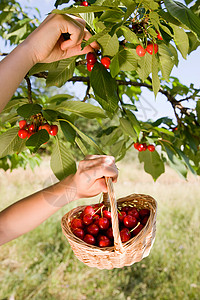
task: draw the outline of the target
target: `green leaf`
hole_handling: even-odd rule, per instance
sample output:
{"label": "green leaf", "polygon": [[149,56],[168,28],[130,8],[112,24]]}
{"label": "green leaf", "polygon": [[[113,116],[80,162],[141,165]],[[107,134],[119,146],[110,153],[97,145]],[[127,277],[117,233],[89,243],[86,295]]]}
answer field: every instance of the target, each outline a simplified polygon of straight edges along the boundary
{"label": "green leaf", "polygon": [[199,48],[200,44],[200,43],[197,38],[196,34],[195,34],[191,32],[187,32],[187,34],[189,42],[189,49],[188,54],[192,53],[191,52],[196,50],[198,46]]}
{"label": "green leaf", "polygon": [[108,22],[115,23],[120,21],[124,14],[123,11],[118,11],[118,12],[114,10],[115,11],[105,11],[100,17],[100,21],[104,22]]}
{"label": "green leaf", "polygon": [[27,103],[28,101],[28,99],[23,98],[20,98],[16,99],[10,100],[4,109],[1,114],[8,113],[14,108],[22,103]]}
{"label": "green leaf", "polygon": [[46,109],[42,111],[42,113],[45,119],[49,121],[56,121],[57,117],[59,112],[58,112],[54,110],[48,109]]}
{"label": "green leaf", "polygon": [[189,51],[189,42],[188,37],[185,31],[181,28],[175,25],[172,25],[172,26],[174,33],[174,40],[176,45],[178,49],[181,53],[184,59],[186,59],[187,55]]}
{"label": "green leaf", "polygon": [[60,126],[63,133],[67,141],[71,143],[72,145],[75,142],[76,132],[70,125],[69,123],[62,121],[58,122],[60,123]]}
{"label": "green leaf", "polygon": [[96,29],[94,27],[94,21],[95,17],[93,12],[92,14],[91,12],[89,13],[80,13],[80,17],[84,20],[85,20],[86,24],[88,24],[90,28],[94,29],[92,30]]}
{"label": "green leaf", "polygon": [[139,41],[136,34],[127,27],[125,26],[121,26],[120,29],[122,32],[126,40],[130,42],[131,43],[139,43]]}
{"label": "green leaf", "polygon": [[53,151],[51,157],[51,163],[50,161],[51,168],[56,177],[60,180],[62,180],[71,174],[74,174],[76,171],[76,164],[71,153],[69,149],[66,149],[66,146],[62,143],[56,138],[56,142],[53,148]]}
{"label": "green leaf", "polygon": [[67,122],[78,134],[84,141],[90,145],[95,149],[96,149],[99,154],[104,154],[104,153],[101,149],[96,143],[93,139],[85,134],[80,130],[73,124],[70,121],[66,120],[63,119],[64,120],[60,119],[62,120],[58,120],[61,121]]}
{"label": "green leaf", "polygon": [[[68,94],[57,94],[59,95],[55,95],[49,98],[48,101],[50,104],[51,102],[50,107],[52,103],[56,103],[56,105],[58,105],[64,101],[66,101],[73,98],[73,96]],[[54,107],[53,105],[52,107]]]}
{"label": "green leaf", "polygon": [[119,99],[117,93],[117,86],[116,81],[112,78],[110,74],[102,64],[98,63],[96,63],[93,68],[91,74],[90,78],[91,84],[92,87],[95,95],[96,95],[108,103],[113,110],[117,110],[118,104]]}
{"label": "green leaf", "polygon": [[100,45],[102,49],[103,55],[103,56],[107,55],[108,56],[113,56],[118,52],[119,48],[119,42],[116,34],[115,34],[112,36],[107,33],[108,34],[106,34],[98,39],[97,41]]}
{"label": "green leaf", "polygon": [[171,147],[165,145],[165,149],[169,160],[170,167],[174,169],[181,177],[186,178],[187,176],[187,169],[184,163],[176,153],[174,149]]}
{"label": "green leaf", "polygon": [[119,65],[120,70],[123,71],[134,71],[136,69],[138,61],[138,57],[135,49],[127,49],[129,50],[124,49],[118,53]]}
{"label": "green leaf", "polygon": [[37,152],[37,151],[41,145],[45,143],[49,140],[49,136],[48,132],[44,129],[40,130],[31,136],[30,137],[26,142],[26,146],[32,150],[33,152]]}
{"label": "green leaf", "polygon": [[110,150],[111,152],[111,156],[112,154],[115,158],[116,157],[120,156],[122,151],[124,147],[125,141],[123,140],[119,140],[121,141],[118,141],[111,146],[111,150]]}
{"label": "green leaf", "polygon": [[137,134],[139,137],[139,135],[141,131],[141,127],[139,122],[136,117],[131,111],[127,110],[126,109],[126,113],[130,121],[133,126],[133,127]]}
{"label": "green leaf", "polygon": [[165,172],[164,164],[159,155],[157,151],[152,152],[148,151],[142,151],[144,152],[139,152],[138,156],[140,161],[140,163],[144,162],[144,170],[153,177],[154,181],[156,181],[159,176],[163,173]]}
{"label": "green leaf", "polygon": [[199,122],[200,122],[200,100],[198,100],[196,104],[197,117]]}
{"label": "green leaf", "polygon": [[137,135],[134,129],[132,124],[131,123],[131,122],[126,119],[122,118],[118,119],[120,120],[121,129],[123,130],[124,134],[132,137],[135,142],[137,139]]}
{"label": "green leaf", "polygon": [[73,57],[65,59],[60,61],[58,67],[54,70],[49,71],[47,79],[46,84],[47,87],[51,86],[55,86],[60,87],[66,83],[73,75],[74,70],[75,68],[75,64],[76,56],[73,56]]}
{"label": "green leaf", "polygon": [[87,157],[88,153],[87,148],[85,146],[82,141],[79,137],[76,137],[75,140],[76,143],[79,148],[85,157],[86,155]]}
{"label": "green leaf", "polygon": [[162,44],[160,45],[159,46],[159,54],[160,64],[162,75],[164,80],[168,81],[170,75],[175,63],[175,60],[174,53],[171,52],[169,47],[167,45],[163,44]]}
{"label": "green leaf", "polygon": [[189,159],[184,153],[184,152],[178,149],[179,148],[174,148],[179,155],[185,163],[189,170],[195,175],[196,175],[196,173],[192,166],[191,165]]}
{"label": "green leaf", "polygon": [[154,52],[152,55],[152,83],[153,91],[155,96],[155,98],[160,88],[160,80],[158,74],[158,60]]}
{"label": "green leaf", "polygon": [[79,101],[67,101],[63,102],[55,108],[60,109],[66,110],[73,113],[78,115],[89,119],[98,118],[106,118],[106,116],[103,110],[99,107],[92,105],[92,104]]}
{"label": "green leaf", "polygon": [[152,58],[150,54],[148,53],[147,53],[142,57],[140,57],[139,62],[138,61],[140,67],[137,70],[137,72],[142,81],[144,82],[152,71]]}
{"label": "green leaf", "polygon": [[56,69],[59,63],[60,62],[55,62],[51,63],[39,63],[33,66],[30,70],[28,74],[30,75],[30,76],[41,72],[48,71]]}
{"label": "green leaf", "polygon": [[121,71],[132,71],[136,70],[138,62],[138,57],[135,50],[131,49],[126,50],[125,48],[117,53],[111,61],[111,63],[110,68],[112,77],[114,77]]}
{"label": "green leaf", "polygon": [[18,135],[19,128],[15,128],[17,127],[9,129],[8,130],[0,135],[0,158],[2,158],[7,155],[9,155],[13,153],[13,149],[16,143],[20,142]]}
{"label": "green leaf", "polygon": [[116,7],[111,8],[106,6],[102,6],[92,5],[87,7],[81,6],[80,6],[69,8],[65,8],[62,10],[60,10],[56,9],[52,11],[52,13],[59,14],[77,14],[82,13],[99,12],[103,11],[112,10],[119,11],[120,9]]}
{"label": "green leaf", "polygon": [[170,14],[177,19],[182,23],[187,26],[190,30],[196,33],[199,39],[200,39],[200,18],[192,12],[192,10],[188,8],[183,4],[182,3],[170,0],[164,0],[165,5]]}
{"label": "green leaf", "polygon": [[112,145],[117,142],[117,141],[123,133],[121,129],[121,128],[118,127],[114,129],[110,134],[104,135],[103,134],[102,141],[102,145],[104,146],[108,146]]}
{"label": "green leaf", "polygon": [[41,112],[42,108],[39,104],[33,104],[29,103],[31,104],[25,104],[21,106],[17,109],[17,113],[21,116],[25,118],[28,118],[32,116]]}

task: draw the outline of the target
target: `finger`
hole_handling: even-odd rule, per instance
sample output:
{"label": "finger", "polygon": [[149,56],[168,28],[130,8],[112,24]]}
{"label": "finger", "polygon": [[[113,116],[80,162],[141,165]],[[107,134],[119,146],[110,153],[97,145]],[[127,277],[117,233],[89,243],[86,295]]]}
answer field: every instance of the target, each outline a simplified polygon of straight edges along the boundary
{"label": "finger", "polygon": [[76,45],[80,45],[83,39],[84,35],[84,27],[82,26],[78,26],[78,25],[74,23],[73,25],[73,29],[71,30],[69,30],[70,37],[71,38],[65,41],[61,44],[61,50],[67,50],[68,48],[72,48],[76,46]]}
{"label": "finger", "polygon": [[[85,28],[84,33],[84,38],[83,36],[84,40],[88,41],[86,40],[88,40],[92,37],[91,33],[87,30]],[[93,49],[98,50],[100,48],[99,44],[95,41],[90,44],[90,45]]]}
{"label": "finger", "polygon": [[[63,59],[66,58],[72,57],[73,56],[86,54],[86,53],[94,51],[93,50],[93,48],[89,46],[86,46],[82,51],[81,48],[81,44],[78,45],[71,48],[66,49],[63,54]],[[63,51],[62,47],[63,49],[63,43],[61,43],[61,48]]]}
{"label": "finger", "polygon": [[103,168],[105,166],[115,166],[115,158],[113,156],[101,155],[91,155],[86,157],[88,158],[79,162],[79,165],[82,170],[83,171],[96,167],[101,167]]}

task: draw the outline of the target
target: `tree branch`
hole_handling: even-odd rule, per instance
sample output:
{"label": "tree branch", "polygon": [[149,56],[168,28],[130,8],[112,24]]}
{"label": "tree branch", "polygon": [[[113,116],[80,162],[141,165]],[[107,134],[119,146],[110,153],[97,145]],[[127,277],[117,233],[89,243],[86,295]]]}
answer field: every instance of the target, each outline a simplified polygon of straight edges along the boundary
{"label": "tree branch", "polygon": [[29,78],[27,74],[25,77],[26,83],[27,81],[28,95],[28,99],[29,103],[33,103],[32,98],[32,91],[30,78]]}
{"label": "tree branch", "polygon": [[[177,107],[179,109],[181,113],[189,116],[190,114],[191,113],[187,110],[190,108],[186,108],[182,106],[180,102],[183,100],[176,100],[174,96],[172,96],[168,90],[163,90],[165,89],[161,88],[159,89],[159,93],[163,94],[171,104],[178,123],[182,122],[181,121],[176,111]],[[153,88],[151,84],[148,84],[144,82],[133,81],[129,80],[116,80],[117,85],[122,85],[139,87],[143,87],[153,90]],[[89,77],[79,76],[74,76],[67,81],[69,82],[83,82],[88,84],[90,83],[90,79]],[[41,72],[37,74],[34,74],[35,77],[42,78],[47,78],[48,74],[47,72]],[[149,76],[148,79],[151,83],[152,81],[152,80]],[[187,100],[191,99],[191,97],[188,97],[184,99]],[[79,64],[82,64],[83,61],[80,61]]]}

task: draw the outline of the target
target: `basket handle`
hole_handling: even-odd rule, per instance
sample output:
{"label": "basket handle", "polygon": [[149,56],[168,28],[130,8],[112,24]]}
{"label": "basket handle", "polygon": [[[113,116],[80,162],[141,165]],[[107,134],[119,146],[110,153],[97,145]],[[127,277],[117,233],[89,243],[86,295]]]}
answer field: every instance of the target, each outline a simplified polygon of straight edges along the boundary
{"label": "basket handle", "polygon": [[[109,200],[110,200],[111,213],[112,223],[112,227],[114,239],[114,251],[117,252],[122,253],[125,251],[121,241],[119,229],[119,225],[118,216],[116,199],[113,186],[112,179],[108,177],[105,177],[106,184],[107,184]],[[104,194],[104,200],[107,200],[105,196]],[[105,205],[105,202],[104,203]]]}

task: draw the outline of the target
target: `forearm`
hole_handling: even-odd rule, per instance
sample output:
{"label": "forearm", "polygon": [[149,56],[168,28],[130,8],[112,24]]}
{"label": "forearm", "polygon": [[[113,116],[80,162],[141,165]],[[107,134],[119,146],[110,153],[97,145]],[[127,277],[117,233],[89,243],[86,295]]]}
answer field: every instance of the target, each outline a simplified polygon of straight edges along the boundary
{"label": "forearm", "polygon": [[8,242],[30,231],[39,225],[52,215],[67,203],[76,199],[76,189],[73,185],[71,180],[71,176],[70,176],[64,180],[64,181],[38,192],[23,199],[15,203],[4,210],[0,214],[0,245]]}
{"label": "forearm", "polygon": [[6,57],[0,62],[0,89],[1,93],[0,98],[0,112],[2,111],[11,98],[21,82],[30,69],[34,64],[34,63],[30,49],[28,48],[28,44],[22,43],[17,47]]}

